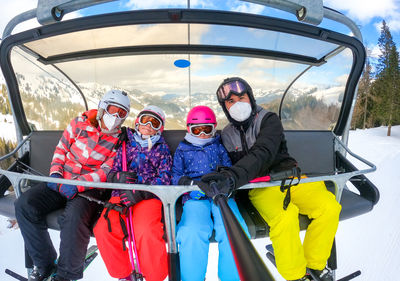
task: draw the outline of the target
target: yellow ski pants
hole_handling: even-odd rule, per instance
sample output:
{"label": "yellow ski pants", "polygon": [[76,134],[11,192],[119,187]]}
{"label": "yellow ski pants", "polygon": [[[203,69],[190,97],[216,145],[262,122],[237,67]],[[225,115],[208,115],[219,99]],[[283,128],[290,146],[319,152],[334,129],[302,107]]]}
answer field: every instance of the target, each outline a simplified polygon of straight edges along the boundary
{"label": "yellow ski pants", "polygon": [[[254,189],[249,192],[249,199],[270,227],[270,237],[274,250],[277,268],[281,275],[287,280],[294,280],[302,278],[306,272],[306,267],[319,270],[324,268],[329,257],[331,249],[338,225],[341,206],[336,200],[334,195],[326,189],[324,182],[314,182],[312,183],[304,183],[291,187],[291,201],[286,211],[283,208],[283,202],[286,192],[281,192],[279,186]],[[307,229],[303,244],[302,246],[299,234],[300,230],[299,223],[299,213],[306,215],[312,220]]]}

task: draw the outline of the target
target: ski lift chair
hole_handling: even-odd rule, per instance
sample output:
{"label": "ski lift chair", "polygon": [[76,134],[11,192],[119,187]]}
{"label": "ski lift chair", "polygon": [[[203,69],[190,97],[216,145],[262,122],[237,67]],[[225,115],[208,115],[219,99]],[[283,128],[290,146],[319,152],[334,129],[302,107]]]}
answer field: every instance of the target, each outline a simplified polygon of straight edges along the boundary
{"label": "ski lift chair", "polygon": [[[28,153],[29,160],[27,164],[34,170],[47,176],[54,149],[63,131],[35,130],[28,121],[26,106],[21,98],[23,76],[15,72],[15,58],[20,57],[28,64],[34,64],[40,67],[52,67],[82,96],[84,105],[82,109],[88,108],[87,99],[77,79],[71,79],[71,69],[64,68],[70,63],[82,61],[88,62],[98,59],[120,57],[155,55],[187,55],[190,59],[197,55],[219,56],[223,58],[253,58],[278,62],[298,63],[303,69],[289,81],[286,89],[279,96],[281,101],[277,111],[282,119],[285,129],[289,152],[298,162],[303,171],[308,177],[301,182],[324,181],[342,205],[341,221],[370,211],[379,199],[378,189],[363,175],[377,169],[373,164],[349,151],[346,145],[357,84],[364,65],[365,51],[361,42],[356,38],[329,30],[306,24],[259,15],[212,10],[172,9],[133,11],[93,16],[58,22],[65,13],[81,8],[90,1],[78,1],[55,6],[44,0],[39,2],[40,8],[22,14],[13,19],[5,29],[0,51],[1,68],[5,77],[16,126],[18,145],[16,149],[7,155],[0,157],[0,161],[11,157]],[[350,51],[353,60],[333,129],[296,130],[290,128],[294,121],[289,117],[286,121],[285,104],[294,83],[310,70],[324,65],[331,58],[346,50]],[[224,45],[213,37],[206,43],[190,39],[190,34],[198,27],[221,29],[220,35],[224,35],[224,28],[231,28],[259,35],[264,32],[272,38],[285,38],[294,44],[298,39],[307,38],[311,50],[319,42],[324,42],[324,49],[314,56],[310,53],[290,52],[287,48],[290,44],[283,45],[283,50],[265,48],[254,39],[255,46],[247,46],[246,40]],[[157,186],[80,182],[80,185],[102,188],[138,189],[153,192],[163,201],[170,264],[176,262],[177,248],[175,237],[176,216],[175,205],[178,198],[184,193],[197,188],[186,186],[172,186],[168,188]],[[75,50],[67,42],[84,42],[89,38],[103,38],[100,32],[106,32],[109,37],[117,33],[112,29],[139,32],[142,27],[159,26],[185,26],[184,40],[179,42],[162,42],[149,45],[128,40],[127,36],[120,40],[90,45],[85,43]],[[338,13],[322,6],[322,1],[316,0],[306,7],[297,0],[282,0],[270,5],[295,14],[301,21],[318,25],[323,16],[344,24],[350,28],[357,38],[362,37],[358,29],[349,19]],[[12,203],[31,181],[49,181],[58,183],[75,184],[73,180],[57,179],[17,171],[10,169],[0,171],[14,187],[15,192],[0,198],[0,214],[13,217],[14,208]],[[268,226],[250,203],[245,192],[238,192],[237,199],[240,210],[248,226],[253,239],[268,236]],[[26,31],[10,35],[15,25],[36,16],[43,26]],[[185,130],[170,130],[166,129],[163,133],[173,152],[184,136]],[[279,185],[278,182],[248,184],[239,190]],[[60,211],[49,215],[48,226],[58,229],[57,216]],[[368,168],[360,170],[348,159],[349,155],[366,164]],[[305,229],[310,221],[301,215],[301,229]],[[219,108],[213,92],[207,99],[215,104],[215,111]],[[189,74],[189,98],[194,99],[190,94],[193,76]],[[184,119],[185,112],[174,106],[175,111]],[[257,0],[251,1],[268,5],[267,1]],[[357,190],[347,188],[348,183],[354,186]],[[106,1],[94,1],[86,6]],[[172,279],[177,276],[172,267]],[[221,77],[231,73],[220,72]],[[131,45],[122,44],[129,41]]]}

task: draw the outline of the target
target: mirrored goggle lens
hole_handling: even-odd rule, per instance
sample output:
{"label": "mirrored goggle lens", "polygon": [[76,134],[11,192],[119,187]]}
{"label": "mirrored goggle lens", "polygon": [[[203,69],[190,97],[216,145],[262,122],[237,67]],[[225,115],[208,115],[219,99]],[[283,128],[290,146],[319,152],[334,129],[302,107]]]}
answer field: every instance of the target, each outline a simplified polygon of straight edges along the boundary
{"label": "mirrored goggle lens", "polygon": [[139,120],[139,124],[141,125],[145,125],[150,124],[150,125],[154,130],[158,130],[161,128],[162,124],[161,120],[159,120],[156,116],[145,114],[144,114],[140,116]]}
{"label": "mirrored goggle lens", "polygon": [[111,115],[115,115],[121,119],[123,119],[127,117],[128,112],[125,110],[121,108],[116,105],[111,104],[107,106],[106,111],[107,113]]}
{"label": "mirrored goggle lens", "polygon": [[203,134],[208,135],[212,135],[214,132],[214,125],[191,125],[190,128],[191,133],[196,136],[198,136],[203,133]]}
{"label": "mirrored goggle lens", "polygon": [[240,81],[232,81],[225,84],[221,85],[219,89],[217,90],[217,94],[218,98],[220,101],[224,101],[229,98],[231,94],[234,94],[240,96],[246,93],[246,88],[244,84]]}

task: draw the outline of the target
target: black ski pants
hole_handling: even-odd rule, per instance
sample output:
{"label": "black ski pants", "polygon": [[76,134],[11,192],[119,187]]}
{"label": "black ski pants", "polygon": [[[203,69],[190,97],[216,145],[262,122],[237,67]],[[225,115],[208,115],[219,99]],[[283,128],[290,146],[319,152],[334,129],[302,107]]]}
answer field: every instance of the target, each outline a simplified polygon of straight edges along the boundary
{"label": "black ski pants", "polygon": [[[57,257],[57,253],[51,241],[46,220],[46,215],[65,206],[64,212],[58,218],[58,222],[60,226],[60,254],[57,264],[57,274],[67,279],[81,279],[83,276],[83,265],[87,248],[92,232],[93,226],[103,208],[96,203],[78,196],[71,200],[68,200],[59,193],[48,188],[46,182],[39,183],[23,193],[15,202],[15,211],[17,220],[28,252],[33,261],[34,265],[38,267],[40,273],[44,273],[49,267],[53,266]],[[102,200],[106,199],[106,190],[94,189],[84,192],[90,196]]]}

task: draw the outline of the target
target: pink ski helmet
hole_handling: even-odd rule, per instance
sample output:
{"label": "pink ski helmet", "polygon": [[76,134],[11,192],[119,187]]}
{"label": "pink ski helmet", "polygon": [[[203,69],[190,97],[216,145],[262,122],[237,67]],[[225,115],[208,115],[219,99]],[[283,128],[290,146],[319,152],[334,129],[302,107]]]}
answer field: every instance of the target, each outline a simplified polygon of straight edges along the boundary
{"label": "pink ski helmet", "polygon": [[196,124],[214,124],[215,128],[217,126],[217,122],[215,114],[212,109],[206,106],[197,106],[192,108],[189,112],[187,116],[187,121],[186,121],[188,132],[190,133],[189,129],[189,125]]}

